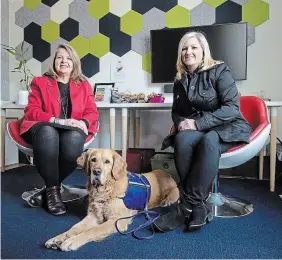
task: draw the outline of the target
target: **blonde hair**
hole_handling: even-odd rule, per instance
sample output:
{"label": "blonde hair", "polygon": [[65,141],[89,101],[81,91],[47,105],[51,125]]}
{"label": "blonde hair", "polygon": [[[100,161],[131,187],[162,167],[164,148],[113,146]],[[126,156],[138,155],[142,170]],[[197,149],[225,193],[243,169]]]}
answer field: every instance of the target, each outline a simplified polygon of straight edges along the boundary
{"label": "blonde hair", "polygon": [[73,65],[73,69],[71,73],[70,78],[72,80],[76,83],[78,83],[81,81],[87,80],[86,76],[84,76],[82,72],[80,59],[77,53],[74,49],[74,48],[67,44],[59,44],[57,47],[55,53],[54,51],[52,62],[49,67],[47,73],[47,75],[55,79],[59,78],[55,68],[55,61],[57,54],[58,50],[61,49],[61,48],[66,50],[70,56],[71,60],[72,58]]}
{"label": "blonde hair", "polygon": [[195,31],[193,31],[185,34],[181,39],[179,43],[178,50],[178,54],[176,66],[177,71],[176,78],[178,80],[180,79],[182,74],[186,71],[185,67],[186,67],[182,60],[182,50],[184,45],[187,41],[189,39],[193,37],[197,38],[203,50],[203,58],[199,71],[203,71],[213,67],[214,65],[219,64],[224,62],[222,61],[218,61],[213,59],[211,55],[210,48],[207,40],[203,33]]}

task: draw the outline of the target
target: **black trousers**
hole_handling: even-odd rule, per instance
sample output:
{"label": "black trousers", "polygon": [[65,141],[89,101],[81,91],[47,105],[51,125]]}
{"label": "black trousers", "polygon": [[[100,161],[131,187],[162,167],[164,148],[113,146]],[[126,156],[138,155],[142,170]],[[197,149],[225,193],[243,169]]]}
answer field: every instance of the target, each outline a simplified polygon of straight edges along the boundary
{"label": "black trousers", "polygon": [[34,163],[37,169],[37,170],[44,180],[47,187],[57,186],[75,170],[77,166],[77,162],[76,161],[83,151],[86,135],[81,131],[54,127],[50,125],[36,125],[28,131],[23,137],[25,140],[33,145]]}
{"label": "black trousers", "polygon": [[175,151],[175,164],[181,181],[180,186],[183,190],[183,195],[186,201],[194,205],[201,203],[205,200],[215,177],[218,173],[219,161],[221,154],[234,146],[234,143],[222,143],[216,131],[202,132],[191,130],[185,130],[180,132],[176,135],[174,147]]}

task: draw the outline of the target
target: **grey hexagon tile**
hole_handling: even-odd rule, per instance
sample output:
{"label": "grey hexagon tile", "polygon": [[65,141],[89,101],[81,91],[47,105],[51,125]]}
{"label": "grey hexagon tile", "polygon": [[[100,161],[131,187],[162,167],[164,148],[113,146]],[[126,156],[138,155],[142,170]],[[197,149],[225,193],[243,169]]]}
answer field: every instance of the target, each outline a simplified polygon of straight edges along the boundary
{"label": "grey hexagon tile", "polygon": [[246,3],[250,1],[251,0],[231,0],[229,1],[234,2],[240,5],[244,5]]}
{"label": "grey hexagon tile", "polygon": [[33,46],[30,44],[24,41],[24,42],[19,44],[15,49],[16,49],[16,58],[18,61],[25,60],[27,61],[33,58]]}
{"label": "grey hexagon tile", "polygon": [[89,15],[88,6],[88,1],[74,0],[69,6],[69,17],[75,20],[80,21],[84,16]]}
{"label": "grey hexagon tile", "polygon": [[191,23],[191,25],[196,26],[213,24],[215,23],[216,13],[215,11],[216,9],[203,2],[194,8],[190,11]]}
{"label": "grey hexagon tile", "polygon": [[140,54],[140,55],[144,55],[146,53],[150,50],[150,33],[148,30],[144,29],[142,29],[142,30],[136,33],[131,39],[131,49],[136,52]]}
{"label": "grey hexagon tile", "polygon": [[59,38],[52,43],[51,44],[51,54],[52,56],[59,44],[68,44],[68,41],[62,38]]}
{"label": "grey hexagon tile", "polygon": [[46,60],[41,63],[41,69],[42,75],[47,72],[47,71],[49,68],[49,67],[51,64],[53,56],[50,56],[50,57],[46,59]]}
{"label": "grey hexagon tile", "polygon": [[22,28],[24,28],[28,25],[33,21],[33,15],[31,10],[23,6],[18,10],[15,13],[15,24]]}
{"label": "grey hexagon tile", "polygon": [[34,9],[32,14],[33,18],[33,22],[34,22],[41,26],[45,23],[50,20],[50,7],[44,4],[40,4],[35,10]]}
{"label": "grey hexagon tile", "polygon": [[86,38],[90,39],[91,38],[99,32],[99,21],[93,17],[91,17],[87,15],[86,15],[82,17],[79,22],[79,34]]}
{"label": "grey hexagon tile", "polygon": [[155,8],[153,8],[143,15],[143,28],[149,30],[153,30],[160,29],[164,28],[166,23],[165,14],[164,12],[154,7]]}
{"label": "grey hexagon tile", "polygon": [[247,24],[247,45],[249,46],[255,42],[255,27],[251,25]]}

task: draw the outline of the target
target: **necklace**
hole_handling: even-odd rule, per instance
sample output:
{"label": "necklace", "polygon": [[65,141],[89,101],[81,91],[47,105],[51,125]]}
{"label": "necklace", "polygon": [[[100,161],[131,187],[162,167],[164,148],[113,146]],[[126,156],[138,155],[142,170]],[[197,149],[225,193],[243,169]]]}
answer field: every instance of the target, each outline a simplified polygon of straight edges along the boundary
{"label": "necklace", "polygon": [[61,103],[62,111],[63,109],[64,118],[67,119],[68,105],[68,98],[67,96],[66,104],[65,108],[62,103],[61,101]]}

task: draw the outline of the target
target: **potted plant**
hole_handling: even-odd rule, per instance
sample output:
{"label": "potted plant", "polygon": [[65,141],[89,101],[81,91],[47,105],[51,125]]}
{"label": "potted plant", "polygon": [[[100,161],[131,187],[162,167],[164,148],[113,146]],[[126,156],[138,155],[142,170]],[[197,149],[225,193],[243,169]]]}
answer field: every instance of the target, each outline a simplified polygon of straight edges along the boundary
{"label": "potted plant", "polygon": [[30,86],[30,84],[34,76],[30,70],[28,68],[26,63],[27,63],[26,55],[25,55],[30,47],[30,45],[26,48],[24,48],[24,41],[23,41],[20,46],[19,51],[15,48],[2,44],[2,48],[9,52],[12,56],[13,55],[18,62],[17,66],[10,72],[17,73],[21,75],[20,81],[21,87],[18,94],[18,104],[23,105],[27,105],[29,92],[31,91]]}

